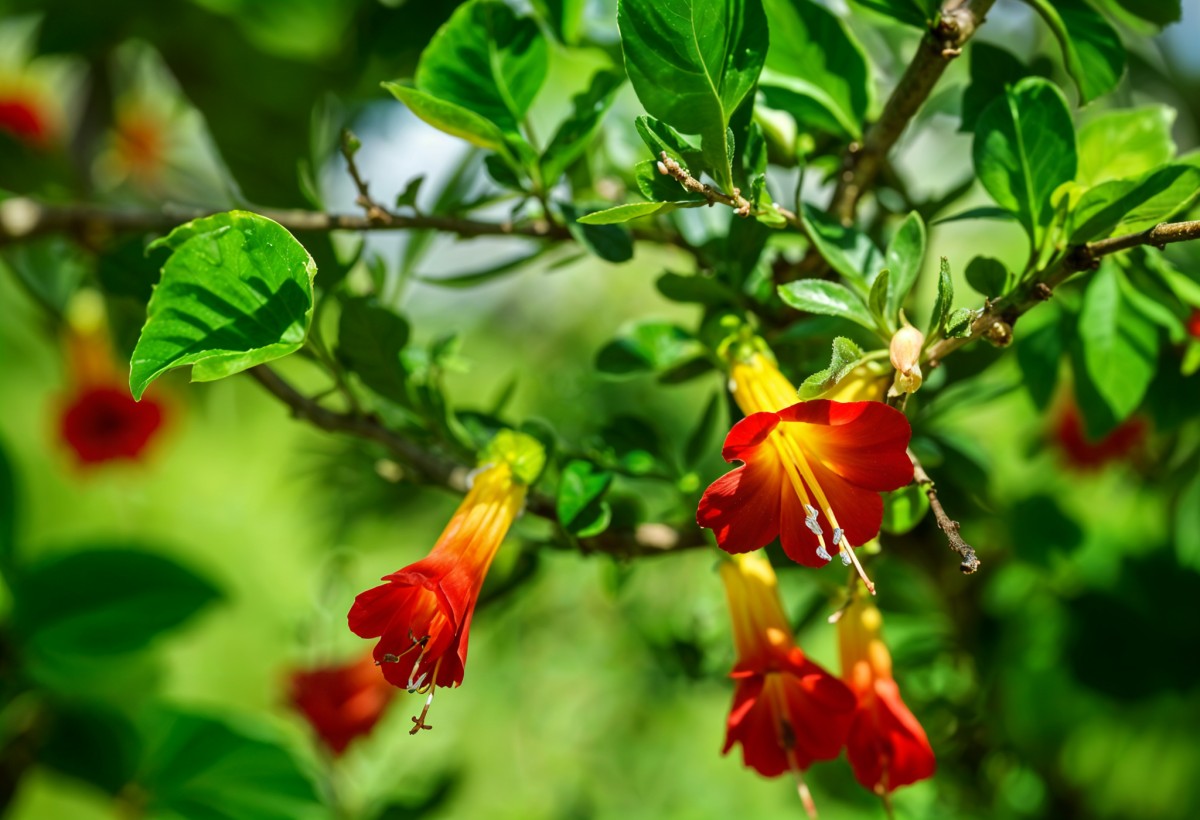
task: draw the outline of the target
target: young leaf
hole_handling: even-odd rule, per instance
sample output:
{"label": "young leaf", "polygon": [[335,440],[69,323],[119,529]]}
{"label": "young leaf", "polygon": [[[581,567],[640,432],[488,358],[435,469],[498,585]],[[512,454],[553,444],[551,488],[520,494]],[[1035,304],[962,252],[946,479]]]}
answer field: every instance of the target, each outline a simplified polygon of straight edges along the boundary
{"label": "young leaf", "polygon": [[161,634],[183,624],[207,605],[220,598],[220,592],[210,582],[166,557],[113,546],[45,557],[25,569],[12,580],[14,632],[22,644],[40,653],[58,656],[102,656],[141,649]]}
{"label": "young leaf", "polygon": [[389,91],[418,117],[435,128],[482,148],[507,154],[507,149],[503,132],[495,124],[465,107],[437,98],[417,89],[395,82],[383,82],[382,86]]}
{"label": "young leaf", "polygon": [[[783,87],[807,97],[828,111],[847,136],[858,139],[871,99],[871,82],[865,51],[836,15],[811,0],[765,0],[764,6],[773,36],[765,63]],[[797,116],[798,125],[803,129],[807,123]]]}
{"label": "young leaf", "polygon": [[871,287],[868,299],[868,306],[877,323],[890,331],[894,325],[894,321],[887,310],[890,271],[885,268],[876,278]]}
{"label": "young leaf", "polygon": [[403,317],[384,307],[372,298],[360,297],[346,300],[343,305],[339,321],[337,356],[357,375],[363,384],[381,396],[399,404],[408,404],[405,372],[399,356],[409,340],[409,324]]}
{"label": "young leaf", "polygon": [[1083,125],[1078,133],[1079,167],[1076,181],[1089,188],[1108,180],[1136,178],[1168,162],[1174,157],[1176,148],[1170,131],[1176,116],[1175,110],[1162,104],[1131,109],[1123,109],[1104,112]]}
{"label": "young leaf", "polygon": [[536,22],[530,18],[518,18],[509,6],[499,0],[470,0],[457,10],[437,32],[422,53],[415,77],[415,85],[421,91],[440,100],[471,110],[509,134],[519,134],[519,126],[544,80],[548,69],[547,45]]}
{"label": "young leaf", "polygon": [[653,155],[653,161],[659,161],[663,152],[686,168],[698,167],[702,162],[700,151],[672,128],[668,125],[652,117],[646,116],[638,116],[635,121],[636,130]]}
{"label": "young leaf", "polygon": [[889,242],[885,256],[887,268],[890,272],[890,280],[888,288],[886,315],[890,317],[896,316],[916,281],[924,258],[926,247],[926,229],[920,214],[913,210],[903,221]]}
{"label": "young leaf", "polygon": [[944,335],[948,338],[960,338],[969,336],[976,313],[973,309],[960,308],[952,311],[945,321]]}
{"label": "young leaf", "polygon": [[[617,263],[628,261],[633,255],[632,239],[627,229],[621,227],[617,224],[636,217],[612,218],[615,212],[622,208],[629,208],[634,206],[620,206],[597,213],[610,215],[607,220],[603,217],[589,221],[588,216],[595,216],[579,209],[573,204],[559,200],[558,205],[562,213],[566,226],[575,240],[592,253],[608,262]],[[665,205],[665,203],[637,203],[634,205]]]}
{"label": "young leaf", "polygon": [[762,69],[768,45],[768,29],[760,0],[619,0],[618,21],[627,73],[640,101],[648,113],[684,133],[700,134],[703,155],[710,171],[727,192],[734,188],[729,160],[728,129],[732,115],[753,88]]}
{"label": "young leaf", "polygon": [[551,186],[563,173],[588,147],[612,104],[616,92],[623,80],[620,75],[609,71],[600,71],[593,75],[589,89],[573,98],[573,110],[570,116],[561,124],[544,151],[540,160],[544,185]]}
{"label": "young leaf", "polygon": [[1155,373],[1159,342],[1156,328],[1149,320],[1130,308],[1121,295],[1119,272],[1114,264],[1103,264],[1088,284],[1078,319],[1078,337],[1084,365],[1092,383],[1118,423],[1128,417],[1139,404]]}
{"label": "young leaf", "polygon": [[1118,34],[1102,15],[1082,0],[1026,0],[1045,20],[1060,43],[1067,69],[1077,86],[1084,104],[1114,89],[1125,67],[1126,53]]}
{"label": "young leaf", "polygon": [[612,474],[587,461],[572,460],[564,468],[560,477],[556,503],[556,510],[559,520],[568,532],[579,537],[590,537],[602,533],[607,527],[611,519],[611,508],[602,498],[612,482]]}
{"label": "young leaf", "polygon": [[1008,270],[1000,261],[994,258],[981,256],[973,259],[969,262],[965,272],[965,278],[969,285],[981,295],[992,298],[1007,294],[1011,278]]}
{"label": "young leaf", "polygon": [[835,337],[832,344],[832,352],[830,364],[827,368],[812,375],[805,379],[799,389],[798,395],[801,400],[808,400],[814,398],[830,390],[848,374],[853,370],[865,354],[854,342],[844,337]]}
{"label": "young leaf", "polygon": [[1049,81],[1031,77],[1021,81],[984,111],[976,126],[973,154],[975,168],[981,182],[999,205],[1017,216],[1030,238],[1034,248],[1040,248],[1046,231],[1054,215],[1050,197],[1058,186],[1074,179],[1077,163],[1074,129],[1070,114],[1061,92]]}
{"label": "young leaf", "polygon": [[873,331],[878,331],[875,321],[860,296],[844,286],[834,282],[814,279],[804,279],[779,286],[778,292],[785,304],[798,310],[816,314],[843,317]]}
{"label": "young leaf", "polygon": [[867,235],[856,228],[843,226],[836,218],[804,202],[801,214],[806,233],[816,246],[821,255],[832,268],[846,278],[862,295],[866,295],[869,284],[883,266],[882,254]]}
{"label": "young leaf", "polygon": [[264,217],[242,211],[232,211],[187,222],[149,246],[172,249],[147,309],[147,319],[131,359],[130,386],[133,396],[139,399],[148,385],[168,369],[191,364],[193,381],[215,380],[295,352],[303,345],[312,316],[315,266],[309,254],[286,229]]}
{"label": "young leaf", "polygon": [[937,295],[927,332],[926,337],[931,338],[943,331],[951,311],[953,300],[953,285],[948,261],[946,257],[942,257],[940,262]]}
{"label": "young leaf", "polygon": [[591,212],[578,217],[577,222],[584,225],[612,225],[627,222],[631,220],[674,209],[675,205],[671,202],[640,202],[621,205],[603,210]]}

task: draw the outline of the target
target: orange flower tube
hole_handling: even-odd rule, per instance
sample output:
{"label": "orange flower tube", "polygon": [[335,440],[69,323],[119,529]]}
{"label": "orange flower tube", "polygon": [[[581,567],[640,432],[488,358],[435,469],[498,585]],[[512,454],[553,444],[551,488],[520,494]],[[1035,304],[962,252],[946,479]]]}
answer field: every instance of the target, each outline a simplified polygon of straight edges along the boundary
{"label": "orange flower tube", "polygon": [[899,689],[893,678],[891,657],[880,636],[882,621],[881,613],[865,596],[857,595],[838,621],[839,640],[843,678],[857,696],[857,706],[847,742],[848,756],[856,778],[861,785],[885,797],[897,788],[933,776],[936,766],[934,754],[923,728],[901,698]]}
{"label": "orange flower tube", "polygon": [[464,676],[470,626],[479,592],[492,562],[509,529],[523,507],[528,486],[537,477],[545,460],[541,445],[529,436],[503,430],[486,449],[469,491],[427,557],[382,578],[386,583],[359,594],[348,614],[349,628],[362,638],[380,638],[374,649],[374,658],[389,683],[413,693],[429,694],[421,716],[414,718],[413,734],[429,726],[424,723],[436,687],[460,686]]}

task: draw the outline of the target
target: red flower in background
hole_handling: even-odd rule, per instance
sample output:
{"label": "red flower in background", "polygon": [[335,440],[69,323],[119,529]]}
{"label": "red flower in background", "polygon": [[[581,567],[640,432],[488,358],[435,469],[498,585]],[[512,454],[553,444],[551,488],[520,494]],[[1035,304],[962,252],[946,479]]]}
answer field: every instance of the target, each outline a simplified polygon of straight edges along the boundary
{"label": "red flower in background", "polygon": [[138,460],[164,421],[162,407],[151,398],[140,402],[134,400],[125,386],[98,385],[84,388],[74,395],[62,415],[60,425],[61,436],[83,465],[92,465],[120,459]]}
{"label": "red flower in background", "polygon": [[1148,426],[1144,419],[1137,417],[1127,419],[1102,438],[1095,440],[1088,436],[1081,413],[1073,400],[1067,399],[1062,404],[1052,429],[1053,439],[1069,464],[1080,470],[1096,470],[1111,462],[1125,460],[1138,450],[1146,438]]}
{"label": "red flower in background", "polygon": [[528,484],[536,478],[545,459],[541,446],[531,437],[504,430],[488,445],[470,490],[427,557],[383,578],[386,583],[358,594],[348,616],[349,628],[362,638],[379,638],[373,653],[387,681],[412,693],[429,693],[422,715],[413,718],[412,734],[429,726],[424,723],[436,687],[456,687],[463,681],[472,613],[489,567],[509,529],[523,507]]}
{"label": "red flower in background", "polygon": [[722,563],[720,570],[731,614],[737,661],[730,675],[737,683],[729,718],[723,753],[728,753],[736,743],[742,746],[744,764],[770,778],[791,771],[796,775],[808,813],[815,814],[801,775],[814,761],[836,758],[845,743],[856,702],[853,694],[841,681],[813,662],[795,644],[778,596],[776,577],[768,561],[760,554],[746,554]]}
{"label": "red flower in background", "polygon": [[885,796],[897,788],[933,776],[936,766],[934,754],[924,730],[903,701],[893,677],[890,654],[880,637],[882,619],[879,610],[860,594],[844,612],[838,622],[843,677],[857,697],[857,706],[847,742],[848,757],[856,778],[862,786]]}
{"label": "red flower in background", "polygon": [[1200,340],[1200,309],[1194,308],[1187,322],[1186,329],[1188,334],[1195,339]]}
{"label": "red flower in background", "polygon": [[6,95],[0,94],[0,131],[7,132],[22,142],[36,146],[43,146],[51,139],[51,128],[44,111],[34,101],[25,95],[15,94]]}
{"label": "red flower in background", "polygon": [[878,534],[884,509],[879,492],[901,488],[912,481],[913,468],[906,449],[912,432],[904,414],[880,402],[796,401],[796,390],[765,356],[758,354],[731,367],[733,396],[747,416],[732,428],[721,452],[726,461],[742,461],[742,465],[711,484],[700,501],[697,516],[699,526],[713,529],[720,547],[730,553],[743,553],[763,547],[779,536],[786,555],[803,565],[821,567],[830,561],[833,553],[841,552],[844,564],[855,560],[851,546],[860,546]]}
{"label": "red flower in background", "polygon": [[341,755],[354,738],[368,734],[383,716],[395,692],[394,688],[380,675],[372,658],[364,655],[361,659],[342,665],[333,665],[294,672],[290,677],[289,700],[292,706],[303,715],[326,747],[335,755]]}

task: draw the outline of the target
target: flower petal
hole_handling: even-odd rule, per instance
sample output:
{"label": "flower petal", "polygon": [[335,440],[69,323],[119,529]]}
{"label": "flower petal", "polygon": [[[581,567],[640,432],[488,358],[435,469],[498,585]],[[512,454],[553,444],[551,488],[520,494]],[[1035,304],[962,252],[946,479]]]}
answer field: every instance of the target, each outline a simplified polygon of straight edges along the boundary
{"label": "flower petal", "polygon": [[780,424],[780,418],[776,413],[761,412],[748,415],[733,426],[727,436],[722,449],[722,456],[728,463],[738,460],[746,462],[754,458],[756,450],[766,441],[768,436]]}
{"label": "flower petal", "polygon": [[936,760],[924,730],[900,697],[895,681],[881,679],[875,682],[875,691],[865,696],[856,715],[847,743],[848,757],[856,778],[864,787],[874,790],[876,786],[884,786],[888,791],[932,776],[936,768]]}
{"label": "flower petal", "polygon": [[797,673],[780,673],[787,718],[794,734],[795,755],[800,766],[806,769],[814,760],[827,760],[837,757],[846,741],[855,713],[857,701],[853,693],[839,680],[813,662],[805,660]]}
{"label": "flower petal", "polygon": [[767,777],[774,777],[788,770],[789,765],[785,751],[780,743],[778,724],[768,697],[763,696],[767,678],[761,674],[739,680],[727,724],[727,731],[723,753],[728,753],[735,744],[741,743],[744,765]]}
{"label": "flower petal", "polygon": [[[810,461],[809,465],[817,482],[827,498],[840,527],[844,530],[846,539],[854,546],[860,546],[875,537],[879,532],[883,515],[883,502],[879,492],[872,489],[863,489],[834,472],[818,461]],[[822,513],[819,518],[828,538],[832,534],[831,530],[833,526]],[[837,550],[831,547],[831,554]]]}
{"label": "flower petal", "polygon": [[897,489],[913,481],[913,467],[907,455],[907,446],[911,437],[911,427],[903,413],[880,402],[856,402],[844,403],[825,400],[814,400],[793,405],[780,411],[778,415],[783,422],[801,423],[806,425],[799,438],[807,452],[830,469],[847,480],[863,488],[880,492]]}
{"label": "flower petal", "polygon": [[753,463],[748,463],[726,474],[711,484],[700,500],[696,519],[699,526],[712,529],[721,549],[733,554],[748,552],[765,546],[775,539],[780,530],[780,503],[783,469],[772,448],[760,448]]}

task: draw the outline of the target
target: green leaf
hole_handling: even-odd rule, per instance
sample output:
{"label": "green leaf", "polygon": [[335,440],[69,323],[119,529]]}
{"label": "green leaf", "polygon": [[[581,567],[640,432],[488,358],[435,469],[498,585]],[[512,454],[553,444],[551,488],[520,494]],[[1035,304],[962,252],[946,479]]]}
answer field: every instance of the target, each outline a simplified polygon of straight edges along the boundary
{"label": "green leaf", "polygon": [[416,72],[415,85],[423,93],[474,112],[509,134],[519,134],[519,126],[544,80],[548,69],[547,45],[536,22],[530,18],[518,18],[509,6],[499,0],[471,0],[456,10],[424,49]]}
{"label": "green leaf", "polygon": [[945,321],[944,335],[948,338],[964,338],[970,335],[973,322],[977,315],[974,310],[966,308],[960,308],[952,311]]}
{"label": "green leaf", "polygon": [[937,296],[926,335],[929,339],[945,330],[947,320],[951,311],[953,300],[953,284],[947,257],[942,257],[940,261]]}
{"label": "green leaf", "polygon": [[[702,195],[688,191],[675,179],[658,171],[658,162],[654,160],[645,160],[635,164],[634,177],[640,193],[653,203],[679,205],[689,203],[703,204],[707,201]],[[660,212],[668,212],[671,208],[663,208]]]}
{"label": "green leaf", "polygon": [[867,235],[856,228],[844,226],[834,217],[804,202],[801,211],[801,217],[807,234],[816,246],[821,255],[832,268],[843,276],[865,296],[869,285],[883,266],[882,254]]}
{"label": "green leaf", "polygon": [[1085,292],[1078,321],[1078,334],[1084,365],[1092,383],[1118,423],[1128,417],[1138,406],[1155,373],[1159,342],[1155,326],[1138,312],[1131,309],[1121,295],[1120,274],[1114,264],[1104,264],[1093,277]]}
{"label": "green leaf", "polygon": [[654,214],[671,210],[676,206],[670,202],[641,202],[624,204],[603,210],[591,212],[579,217],[576,221],[584,225],[609,225],[618,224]]}
{"label": "green leaf", "polygon": [[[477,270],[448,276],[434,276],[426,274],[416,274],[416,279],[427,284],[452,289],[464,289],[474,287],[520,271],[548,252],[552,246],[545,245],[525,255]],[[565,260],[558,259],[558,263],[563,263],[567,260],[573,261],[584,257],[582,252],[568,256]]]}
{"label": "green leaf", "polygon": [[618,19],[627,74],[646,112],[684,133],[700,135],[703,155],[716,180],[728,192],[734,188],[729,160],[728,127],[733,114],[754,87],[764,62],[768,46],[768,26],[760,0],[619,0]]}
{"label": "green leaf", "polygon": [[698,423],[689,436],[685,445],[683,457],[683,463],[686,469],[694,469],[709,453],[713,452],[712,441],[718,423],[722,401],[722,393],[714,393],[707,403]]}
{"label": "green leaf", "polygon": [[671,158],[678,162],[685,168],[698,167],[703,161],[699,150],[671,127],[653,117],[640,116],[635,119],[636,130],[653,155],[654,161],[658,161],[664,152]]}
{"label": "green leaf", "polygon": [[1103,183],[1085,192],[1070,213],[1067,222],[1067,234],[1071,244],[1079,244],[1116,234],[1132,233],[1152,227],[1186,208],[1200,196],[1200,168],[1180,163],[1174,163],[1157,168],[1134,180],[1115,180]]}
{"label": "green leaf", "polygon": [[[765,61],[773,79],[763,78],[763,85],[778,85],[797,95],[810,99],[840,126],[833,133],[857,139],[861,136],[862,125],[871,102],[870,73],[865,51],[835,14],[809,0],[765,0],[764,5],[773,38]],[[807,118],[803,114],[795,116],[799,127],[806,131]],[[822,116],[813,117],[814,124],[821,125]]]}
{"label": "green leaf", "polygon": [[404,189],[396,196],[395,207],[398,209],[407,207],[415,210],[418,195],[423,183],[425,179],[425,175],[419,175],[409,180]]}
{"label": "green leaf", "polygon": [[1061,321],[1053,321],[1030,333],[1017,335],[1016,356],[1022,375],[1022,382],[1038,410],[1044,410],[1049,404],[1059,380],[1060,362],[1065,349]]}
{"label": "green leaf", "polygon": [[194,818],[198,820],[319,820],[329,817],[329,809],[323,805],[315,786],[304,769],[270,727],[242,716],[235,723],[188,712],[163,709],[153,714],[153,722],[147,727],[143,769],[137,780],[137,792],[144,803],[143,813],[149,817]]}
{"label": "green leaf", "polygon": [[594,74],[589,89],[573,98],[573,110],[570,116],[561,124],[543,153],[540,161],[543,183],[548,187],[553,185],[570,165],[588,149],[612,103],[624,78],[614,72],[601,71]]}
{"label": "green leaf", "polygon": [[999,205],[1017,216],[1030,238],[1034,248],[1040,248],[1047,229],[1054,215],[1050,196],[1061,184],[1074,180],[1077,164],[1074,128],[1065,100],[1056,86],[1042,78],[1025,78],[985,110],[976,126],[973,155],[975,168],[981,182]]}
{"label": "green leaf", "polygon": [[[562,213],[565,224],[574,239],[589,251],[603,260],[614,263],[626,262],[633,257],[633,247],[632,238],[628,230],[614,223],[627,221],[627,219],[614,219],[612,212],[628,206],[620,206],[598,213],[610,215],[607,219],[602,217],[598,220],[588,220],[589,213],[576,205],[560,200],[558,205]],[[641,205],[656,203],[635,203]]]}
{"label": "green leaf", "polygon": [[602,533],[607,527],[611,519],[611,507],[602,500],[612,481],[612,473],[601,469],[590,462],[572,459],[564,468],[560,477],[556,501],[556,509],[559,520],[568,532],[579,537],[590,537]]}
{"label": "green leaf", "polygon": [[59,773],[94,786],[115,797],[134,777],[141,752],[140,741],[136,728],[127,717],[100,702],[93,702],[55,702],[51,709],[47,734],[38,753],[38,763]]}
{"label": "green leaf", "polygon": [[1165,105],[1155,105],[1132,109],[1119,109],[1102,113],[1081,127],[1078,135],[1079,155],[1079,167],[1076,181],[1089,188],[1105,181],[1138,177],[1168,162],[1174,157],[1176,148],[1171,135],[1171,129],[1176,116],[1175,110]]}
{"label": "green leaf", "polygon": [[926,247],[926,229],[920,214],[913,210],[903,221],[889,242],[885,256],[886,264],[890,274],[887,302],[886,315],[891,317],[897,314],[915,283],[923,263]]}
{"label": "green leaf", "polygon": [[662,370],[683,362],[704,352],[703,347],[688,331],[673,323],[657,321],[645,321],[631,325],[620,333],[618,337],[601,349],[596,357],[596,368],[602,372],[617,375]]}
{"label": "green leaf", "polygon": [[163,268],[162,277],[149,302],[146,321],[131,359],[130,386],[133,396],[139,399],[148,385],[167,370],[193,364],[193,381],[215,380],[295,352],[303,345],[312,317],[314,264],[309,254],[288,231],[270,219],[243,211],[233,211],[193,220],[151,244],[150,249],[165,246],[173,251]]}
{"label": "green leaf", "polygon": [[1200,571],[1200,473],[1196,473],[1180,492],[1175,506],[1174,525],[1174,540],[1176,555],[1180,565]]}
{"label": "green leaf", "polygon": [[218,590],[208,581],[170,559],[158,555],[115,547],[104,547],[81,552],[48,556],[27,567],[12,580],[14,631],[21,643],[40,654],[56,656],[100,656],[140,650],[161,634],[181,625],[221,596]]}
{"label": "green leaf", "polygon": [[1116,0],[1120,6],[1133,15],[1162,27],[1180,20],[1182,15],[1182,0]]}
{"label": "green leaf", "polygon": [[977,292],[986,297],[993,298],[1006,295],[1010,286],[1011,276],[1005,265],[995,258],[979,256],[969,262],[965,272],[966,281]]}
{"label": "green leaf", "polygon": [[929,509],[929,499],[923,488],[915,484],[911,484],[906,487],[883,494],[883,511],[882,530],[893,535],[903,535],[917,526]]}
{"label": "green leaf", "polygon": [[969,132],[974,131],[980,115],[993,101],[1005,94],[1005,89],[1030,74],[1030,70],[1009,51],[993,44],[976,40],[971,42],[968,48],[970,56],[970,83],[963,92],[959,132]]}
{"label": "green leaf", "polygon": [[339,320],[338,341],[338,356],[368,388],[383,397],[400,404],[407,404],[406,374],[400,359],[401,352],[408,343],[410,331],[408,322],[400,315],[384,307],[371,297],[360,297],[345,300]]}
{"label": "green leaf", "polygon": [[832,353],[829,367],[810,376],[803,381],[797,394],[801,400],[811,400],[832,389],[856,367],[865,354],[859,346],[846,337],[835,337],[832,344]]}
{"label": "green leaf", "polygon": [[507,153],[504,135],[498,126],[465,107],[439,99],[424,92],[396,82],[382,82],[382,86],[408,107],[416,116],[430,125],[450,135],[463,139],[472,144],[485,149]]}
{"label": "green leaf", "polygon": [[868,308],[879,325],[890,330],[894,324],[887,310],[890,271],[885,268],[876,278],[871,287],[868,299]]}
{"label": "green leaf", "polygon": [[1118,34],[1102,15],[1082,0],[1026,0],[1045,20],[1060,43],[1066,67],[1076,84],[1083,102],[1086,103],[1114,89],[1125,68],[1126,53]]}
{"label": "green leaf", "polygon": [[861,297],[848,288],[835,282],[813,279],[802,279],[779,287],[778,292],[785,304],[798,310],[816,314],[843,317],[873,331],[878,331],[876,324]]}
{"label": "green leaf", "polygon": [[696,303],[714,307],[726,305],[735,300],[732,291],[723,283],[712,277],[699,274],[685,276],[671,272],[665,272],[656,282],[657,289],[666,298],[672,301],[684,303]]}
{"label": "green leaf", "polygon": [[548,24],[550,29],[564,45],[578,45],[583,30],[586,5],[586,0],[531,0],[538,13]]}
{"label": "green leaf", "polygon": [[14,567],[17,531],[17,491],[16,474],[6,449],[0,440],[0,568],[5,578],[10,577]]}
{"label": "green leaf", "polygon": [[939,3],[935,0],[853,0],[854,4],[870,9],[899,21],[918,28],[925,29],[935,17]]}

